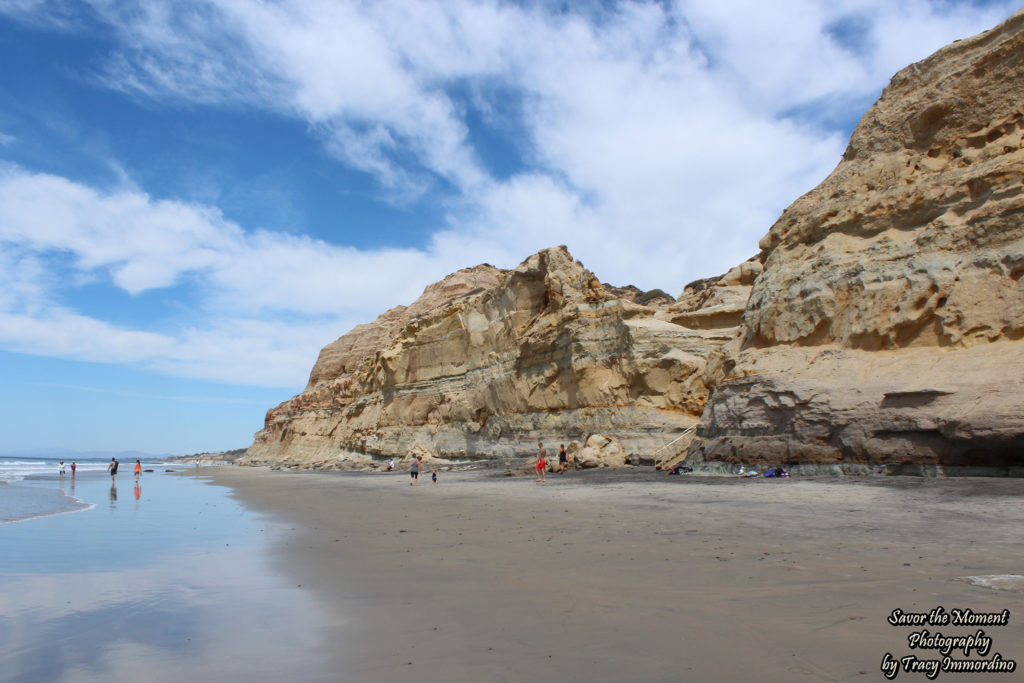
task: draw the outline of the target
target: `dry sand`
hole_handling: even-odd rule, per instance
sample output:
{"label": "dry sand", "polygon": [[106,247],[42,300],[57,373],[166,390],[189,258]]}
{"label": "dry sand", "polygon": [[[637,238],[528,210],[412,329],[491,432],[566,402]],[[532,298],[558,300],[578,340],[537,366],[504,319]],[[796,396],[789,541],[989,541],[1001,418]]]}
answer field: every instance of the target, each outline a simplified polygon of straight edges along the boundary
{"label": "dry sand", "polygon": [[[895,609],[920,613],[936,608],[1012,613],[1008,626],[980,626],[995,642],[989,654],[1024,662],[1024,580],[1008,579],[999,590],[972,583],[964,577],[1024,574],[1024,479],[874,479],[750,480],[688,476],[668,477],[649,471],[550,474],[548,484],[487,473],[442,473],[437,487],[426,477],[410,488],[407,474],[288,473],[246,468],[204,469],[215,483],[229,486],[246,506],[288,521],[273,541],[277,565],[333,615],[330,638],[335,645],[325,677],[347,681],[540,681],[883,680],[880,667],[885,654],[941,659],[934,650],[910,650],[908,636],[922,627],[892,626],[885,620]],[[1021,669],[1012,673],[971,675],[975,682],[1024,680]],[[968,636],[980,627],[925,626],[931,632]],[[927,680],[923,674],[900,672],[898,680]],[[940,673],[940,679],[958,679],[962,674]]]}

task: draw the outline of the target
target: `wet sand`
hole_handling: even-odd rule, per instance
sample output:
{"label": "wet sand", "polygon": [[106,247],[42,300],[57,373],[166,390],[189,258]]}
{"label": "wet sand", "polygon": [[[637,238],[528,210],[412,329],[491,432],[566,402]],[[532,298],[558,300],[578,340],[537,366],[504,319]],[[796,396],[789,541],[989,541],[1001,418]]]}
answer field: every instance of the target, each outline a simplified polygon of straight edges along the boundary
{"label": "wet sand", "polygon": [[[1011,579],[999,590],[969,582],[965,577],[1024,574],[1024,480],[904,478],[783,480],[669,477],[650,471],[550,474],[548,484],[487,473],[441,473],[440,484],[409,487],[407,474],[288,473],[246,468],[210,468],[201,473],[230,488],[244,505],[285,522],[270,543],[274,564],[329,612],[327,674],[344,681],[473,681],[880,680],[883,656],[942,659],[934,650],[910,649],[907,638],[918,629],[886,622],[893,609],[923,613],[935,608],[1012,613],[1008,626],[982,626],[1004,659],[1024,660],[1024,581]],[[1024,680],[1020,669],[1010,674],[973,674],[971,681]],[[931,632],[968,636],[979,627],[925,626]],[[927,680],[922,673],[900,672],[898,680]]]}
{"label": "wet sand", "polygon": [[331,615],[286,576],[271,566],[265,536],[285,534],[270,518],[253,513],[227,497],[226,490],[195,479],[161,471],[145,473],[136,487],[130,474],[119,476],[115,487],[105,472],[79,473],[76,478],[39,477],[19,485],[48,495],[62,491],[91,506],[81,511],[0,524],[0,682],[30,683],[233,681],[335,681],[319,640],[329,631]]}

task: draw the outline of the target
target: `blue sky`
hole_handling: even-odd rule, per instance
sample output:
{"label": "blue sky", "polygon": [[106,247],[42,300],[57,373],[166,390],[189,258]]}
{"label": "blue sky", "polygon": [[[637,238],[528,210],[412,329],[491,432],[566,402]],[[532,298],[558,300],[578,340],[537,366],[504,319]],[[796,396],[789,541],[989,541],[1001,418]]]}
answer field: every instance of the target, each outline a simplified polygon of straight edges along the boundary
{"label": "blue sky", "polygon": [[1015,3],[923,0],[596,2],[390,2],[207,0],[0,0],[0,448],[0,452],[47,447],[183,453],[248,446],[267,409],[301,390],[321,346],[394,305],[411,303],[426,285],[458,269],[484,262],[509,268],[544,247],[562,244],[605,282],[679,292],[687,282],[720,273],[756,252],[757,243],[786,205],[818,183],[837,163],[853,126],[896,71],[953,41],[992,27],[1017,9]]}

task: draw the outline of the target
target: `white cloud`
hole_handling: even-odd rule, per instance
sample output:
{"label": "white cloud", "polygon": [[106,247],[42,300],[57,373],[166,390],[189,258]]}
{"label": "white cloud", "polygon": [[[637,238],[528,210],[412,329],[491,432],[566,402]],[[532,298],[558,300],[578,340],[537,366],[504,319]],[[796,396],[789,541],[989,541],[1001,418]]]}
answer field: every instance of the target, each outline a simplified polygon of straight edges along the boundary
{"label": "white cloud", "polygon": [[[725,72],[741,84],[748,98],[760,107],[782,112],[801,101],[809,102],[835,95],[873,95],[899,70],[951,42],[993,27],[1020,7],[1014,2],[993,2],[983,6],[973,2],[937,2],[933,0],[838,0],[830,2],[795,0],[786,3],[724,2],[713,0],[679,0],[676,15],[686,20],[705,48],[714,55],[715,70]],[[836,34],[844,31],[860,33],[843,42]]]}
{"label": "white cloud", "polygon": [[157,99],[180,98],[197,102],[242,102],[299,117],[319,131],[342,160],[373,174],[400,197],[425,189],[425,181],[397,163],[393,157],[415,155],[428,170],[465,189],[484,181],[465,142],[466,129],[432,74],[424,74],[415,69],[415,55],[394,40],[389,22],[398,13],[416,21],[431,13],[442,19],[445,10],[425,4],[386,3],[368,10],[362,4],[307,1],[275,4],[244,0],[230,0],[218,3],[146,2],[140,10],[117,2],[95,2],[98,12],[119,31],[125,48],[109,63],[104,80],[113,87]]}
{"label": "white cloud", "polygon": [[124,329],[62,309],[58,307],[33,316],[6,313],[0,314],[0,337],[11,350],[30,353],[88,360],[133,363],[140,362],[169,352],[173,347],[173,340],[164,335]]}
{"label": "white cloud", "polygon": [[73,253],[81,270],[107,269],[116,285],[133,295],[152,288],[172,285],[181,272],[209,267],[220,254],[238,246],[242,239],[242,230],[224,220],[215,209],[172,201],[153,201],[144,194],[132,189],[126,189],[107,194],[53,175],[27,173],[16,166],[0,166],[0,240],[40,251],[62,250]]}
{"label": "white cloud", "polygon": [[[359,251],[309,238],[269,232],[247,233],[209,207],[151,198],[133,188],[104,193],[65,179],[8,165],[0,169],[0,345],[9,350],[93,361],[138,364],[172,374],[272,386],[295,386],[308,371],[321,346],[357,324],[371,319],[388,307],[414,299],[426,284],[460,267],[433,254],[414,250]],[[133,296],[187,282],[200,290],[188,327],[159,332],[130,329],[76,312],[59,299],[77,283],[108,283]],[[61,282],[52,264],[63,257],[71,282]],[[168,296],[186,296],[175,289]]]}
{"label": "white cloud", "polygon": [[71,30],[75,25],[76,10],[60,0],[0,0],[0,13],[10,16],[24,23],[63,30]]}
{"label": "white cloud", "polygon": [[[0,267],[0,345],[50,354],[144,364],[166,372],[247,382],[277,368],[274,381],[292,385],[307,372],[319,346],[392,305],[411,302],[425,285],[456,269],[485,261],[508,267],[543,247],[563,243],[604,281],[677,291],[689,280],[719,273],[755,252],[758,240],[785,206],[825,176],[837,162],[847,140],[826,123],[851,102],[868,102],[898,69],[951,41],[990,27],[1016,9],[1009,3],[849,0],[776,3],[681,0],[675,3],[628,2],[576,14],[554,11],[546,2],[517,5],[491,0],[340,2],[314,0],[268,3],[246,0],[130,3],[92,0],[93,11],[118,35],[118,46],[103,72],[104,84],[160,105],[246,106],[297,119],[342,163],[373,175],[393,201],[427,197],[443,183],[448,223],[423,249],[362,249],[233,224],[214,206],[151,198],[127,179],[112,192],[14,166],[0,167]],[[62,284],[45,265],[60,253],[74,281],[106,281],[133,296],[186,283],[198,292],[192,328],[142,332],[92,318],[59,301]],[[523,152],[522,169],[507,179],[490,174],[468,128],[467,105],[479,108]],[[0,3],[0,10],[21,19],[48,3]]]}
{"label": "white cloud", "polygon": [[0,310],[0,345],[9,351],[93,362],[135,365],[166,374],[244,385],[292,388],[303,384],[322,345],[337,335],[338,325],[354,326],[354,320],[333,319],[331,324],[292,324],[287,326],[267,320],[254,321],[226,318],[219,321],[199,320],[195,322],[211,326],[204,329],[193,328],[166,334],[127,329],[58,307],[30,316]]}
{"label": "white cloud", "polygon": [[58,290],[59,284],[36,254],[9,244],[0,249],[0,310],[17,310],[33,316],[51,301],[50,292]]}
{"label": "white cloud", "polygon": [[[103,4],[101,12],[120,32],[126,45],[107,81],[125,90],[198,102],[242,102],[300,118],[310,124],[340,160],[376,176],[397,202],[431,191],[433,175],[454,184],[453,227],[481,242],[485,232],[496,249],[520,244],[520,257],[554,242],[564,242],[603,278],[677,290],[691,278],[712,275],[756,251],[756,242],[787,203],[809,189],[835,165],[845,145],[843,136],[814,124],[796,125],[783,115],[806,106],[822,111],[873,96],[896,70],[949,41],[989,26],[1010,12],[1007,4],[986,8],[862,0],[828,3],[811,0],[780,4],[683,0],[676,3],[620,3],[611,9],[562,14],[543,3],[521,6],[489,0],[458,0],[447,3],[382,1],[370,4],[305,0],[271,4],[247,0],[227,0],[217,3],[146,3],[147,12],[125,12],[120,3]],[[528,151],[526,178],[502,182],[490,177],[469,140],[460,102],[448,88],[476,83],[476,99],[497,110],[509,92],[521,99],[518,146]],[[542,174],[579,209],[561,213],[557,227],[536,215],[551,197],[522,198],[520,188]],[[836,37],[837,27],[852,17],[863,38],[860,51]],[[506,208],[491,216],[488,209],[517,194],[520,216]],[[486,96],[487,84],[500,84],[499,95]],[[621,244],[625,251],[596,247]]]}
{"label": "white cloud", "polygon": [[[981,5],[971,2],[930,2],[926,0],[915,0],[901,3],[879,3],[874,9],[872,32],[874,50],[869,56],[873,77],[887,82],[892,73],[911,62],[920,60],[946,45],[993,27],[1021,8],[1020,2],[999,1]],[[916,40],[908,40],[906,36],[914,36]]]}

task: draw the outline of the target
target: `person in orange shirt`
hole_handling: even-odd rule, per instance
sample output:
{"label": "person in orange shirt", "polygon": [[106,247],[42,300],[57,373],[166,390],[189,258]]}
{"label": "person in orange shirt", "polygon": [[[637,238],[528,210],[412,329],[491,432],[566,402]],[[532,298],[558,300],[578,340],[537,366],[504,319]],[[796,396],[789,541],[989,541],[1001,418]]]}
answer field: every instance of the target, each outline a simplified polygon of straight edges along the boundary
{"label": "person in orange shirt", "polygon": [[141,470],[142,472],[141,463],[137,458],[134,471],[136,485],[138,483],[141,476]]}

